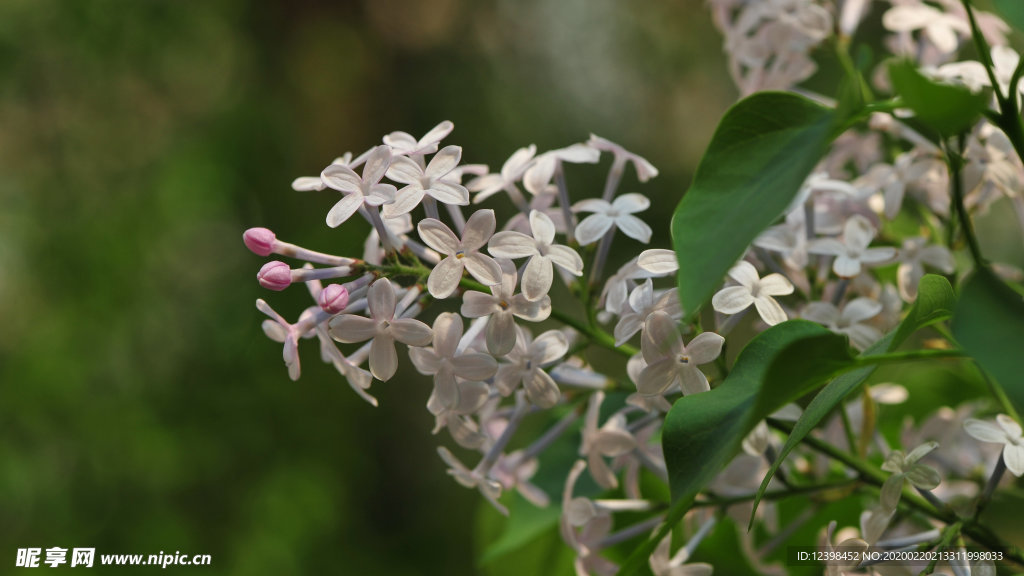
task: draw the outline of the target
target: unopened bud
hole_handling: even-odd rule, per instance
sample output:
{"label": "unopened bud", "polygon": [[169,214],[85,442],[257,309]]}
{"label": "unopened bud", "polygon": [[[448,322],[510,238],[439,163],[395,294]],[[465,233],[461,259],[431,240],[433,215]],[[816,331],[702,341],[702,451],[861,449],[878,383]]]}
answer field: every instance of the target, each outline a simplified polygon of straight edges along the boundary
{"label": "unopened bud", "polygon": [[321,291],[318,297],[318,305],[325,311],[331,314],[336,314],[341,312],[347,307],[349,300],[349,293],[345,286],[341,284],[330,284]]}
{"label": "unopened bud", "polygon": [[279,261],[271,261],[263,266],[257,276],[260,285],[267,289],[277,291],[281,291],[288,287],[292,282],[292,276],[290,268],[286,263]]}
{"label": "unopened bud", "polygon": [[272,253],[276,237],[272,231],[266,228],[249,228],[243,235],[244,242],[248,249],[260,256],[267,256]]}

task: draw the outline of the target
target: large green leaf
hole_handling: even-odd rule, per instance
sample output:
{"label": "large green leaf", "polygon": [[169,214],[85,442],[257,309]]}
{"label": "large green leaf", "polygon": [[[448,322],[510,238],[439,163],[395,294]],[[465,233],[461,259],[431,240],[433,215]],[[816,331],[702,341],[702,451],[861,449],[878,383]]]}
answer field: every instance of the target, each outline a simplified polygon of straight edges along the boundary
{"label": "large green leaf", "polygon": [[692,186],[684,195],[675,212],[672,223],[673,245],[680,263],[678,282],[681,303],[684,310],[692,315],[709,299],[731,266],[739,259],[755,237],[782,215],[811,171],[824,154],[836,133],[837,115],[831,110],[800,96],[788,93],[763,92],[752,95],[733,106],[723,118],[697,170]]}
{"label": "large green leaf", "polygon": [[949,137],[970,129],[988,107],[991,95],[986,91],[973,93],[965,87],[938,83],[922,75],[911,61],[898,61],[889,66],[890,78],[895,90],[907,106],[913,110],[917,119],[943,136]]}
{"label": "large green leaf", "polygon": [[[666,418],[662,435],[663,448],[668,469],[673,501],[660,534],[647,541],[632,554],[620,574],[629,574],[641,566],[659,541],[683,516],[696,496],[738,453],[743,439],[759,421],[785,404],[806,393],[852,362],[846,339],[816,324],[801,320],[791,320],[775,326],[758,335],[742,351],[729,375],[720,386],[708,392],[684,397],[676,401]],[[772,395],[759,394],[766,385],[774,391]]]}
{"label": "large green leaf", "polygon": [[[956,300],[952,287],[944,277],[930,274],[923,277],[919,285],[918,299],[897,329],[864,351],[860,357],[864,358],[889,352],[897,348],[914,332],[930,324],[950,318]],[[762,482],[755,499],[751,519],[770,481],[788,454],[837,406],[850,394],[861,386],[874,371],[876,366],[865,366],[838,376],[831,382],[812,400],[796,423],[780,453],[773,463]]]}
{"label": "large green leaf", "polygon": [[961,346],[978,362],[981,367],[1003,387],[1018,412],[1024,413],[1024,297],[1007,285],[986,268],[980,268],[965,281],[953,318],[952,331]]}

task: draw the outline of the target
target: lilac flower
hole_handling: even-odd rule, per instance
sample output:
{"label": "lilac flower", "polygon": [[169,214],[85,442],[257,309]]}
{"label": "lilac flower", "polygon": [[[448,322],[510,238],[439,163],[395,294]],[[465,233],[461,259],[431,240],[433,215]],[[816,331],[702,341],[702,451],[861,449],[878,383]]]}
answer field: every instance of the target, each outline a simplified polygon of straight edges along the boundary
{"label": "lilac flower", "polygon": [[885,471],[893,473],[884,483],[881,492],[881,503],[883,508],[890,511],[895,510],[901,497],[904,481],[908,481],[915,487],[925,490],[932,490],[940,484],[941,479],[937,471],[930,467],[920,463],[919,460],[938,447],[938,442],[929,442],[916,448],[908,454],[896,449],[890,453],[881,467]]}
{"label": "lilac flower", "polygon": [[333,338],[344,343],[361,342],[372,339],[369,358],[371,374],[379,380],[387,381],[396,373],[398,365],[398,359],[395,347],[395,340],[411,346],[425,346],[429,344],[432,336],[430,328],[421,321],[410,318],[395,318],[396,306],[395,292],[388,278],[381,278],[371,285],[367,295],[367,302],[371,318],[347,314],[337,316],[330,321],[330,333]]}
{"label": "lilac flower", "polygon": [[578,524],[573,523],[570,513],[575,485],[587,464],[581,459],[574,464],[568,475],[562,497],[562,513],[560,519],[560,530],[563,540],[576,554],[574,564],[577,575],[612,576],[618,572],[618,566],[599,554],[600,542],[611,532],[611,516],[607,514],[592,515],[582,526],[581,530],[577,531]]}
{"label": "lilac flower", "polygon": [[479,210],[472,215],[466,223],[461,241],[442,221],[430,218],[422,220],[417,227],[420,236],[426,245],[447,256],[433,268],[428,278],[427,286],[430,294],[436,298],[447,298],[456,290],[464,270],[468,270],[475,279],[487,286],[493,286],[499,284],[502,278],[501,268],[493,258],[479,252],[495,232],[496,222],[493,210]]}
{"label": "lilac flower", "polygon": [[455,127],[451,121],[443,121],[433,128],[422,138],[418,140],[408,133],[401,131],[392,132],[383,138],[383,142],[390,147],[396,156],[421,156],[436,152],[440,141],[448,135]]}
{"label": "lilac flower", "polygon": [[509,511],[498,501],[502,492],[502,487],[500,483],[482,474],[476,470],[471,470],[463,464],[445,447],[438,447],[438,453],[449,467],[448,473],[460,484],[468,488],[476,488],[498,511],[507,516]]}
{"label": "lilac flower", "polygon": [[632,163],[637,173],[637,179],[641,182],[646,182],[652,178],[658,176],[659,172],[649,161],[642,157],[627,150],[621,146],[611,141],[593,134],[591,134],[587,144],[595,149],[612,153],[614,158],[613,162],[613,166],[618,165],[621,172],[621,166],[628,162]]}
{"label": "lilac flower", "polygon": [[345,196],[332,207],[327,216],[327,225],[334,228],[345,221],[365,204],[371,206],[378,206],[394,201],[396,189],[393,185],[379,183],[387,171],[392,159],[391,149],[386,146],[378,146],[370,153],[363,168],[362,176],[357,175],[352,169],[346,166],[332,164],[322,172],[321,177],[328,187],[342,192]]}
{"label": "lilac flower", "polygon": [[895,258],[897,252],[895,248],[889,247],[868,248],[876,233],[875,228],[867,219],[860,215],[855,215],[846,220],[842,241],[834,238],[825,238],[813,240],[809,245],[808,249],[810,253],[836,256],[832,269],[841,278],[853,278],[860,274],[863,266],[874,266],[886,263]]}
{"label": "lilac flower", "polygon": [[517,327],[518,336],[515,345],[506,358],[507,362],[499,367],[494,383],[503,395],[508,396],[521,384],[524,388],[531,403],[542,408],[549,408],[555,405],[561,397],[561,393],[556,383],[544,369],[563,357],[568,350],[569,344],[564,334],[557,330],[550,330],[533,339],[527,330]]}
{"label": "lilac flower", "polygon": [[543,192],[551,181],[558,165],[563,162],[593,164],[599,162],[600,152],[596,149],[585,144],[575,144],[568,147],[550,151],[536,156],[531,164],[524,174],[523,179],[524,185],[529,192],[536,194]]}
{"label": "lilac flower", "polygon": [[263,321],[262,327],[266,335],[274,341],[283,343],[283,359],[288,369],[289,377],[294,381],[299,379],[301,371],[298,349],[298,339],[313,337],[311,330],[319,323],[327,319],[326,313],[314,308],[305,310],[296,324],[290,324],[267,304],[264,300],[258,299],[256,304],[258,309],[272,319]]}
{"label": "lilac flower", "polygon": [[901,297],[906,301],[911,302],[916,299],[919,281],[924,276],[924,265],[926,264],[939,270],[946,274],[951,274],[954,270],[954,261],[951,253],[946,247],[934,244],[929,246],[923,237],[912,237],[904,239],[902,248],[899,254],[900,264],[897,271],[897,279]]}
{"label": "lilac flower", "polygon": [[848,335],[853,346],[859,350],[863,350],[882,337],[882,333],[876,328],[864,322],[878,315],[883,309],[882,304],[869,298],[861,297],[846,303],[841,309],[828,302],[812,302],[803,310],[802,317],[808,320],[824,325],[834,332]]}
{"label": "lilac flower", "polygon": [[627,430],[625,413],[619,412],[609,418],[603,426],[598,427],[600,407],[605,397],[604,392],[598,391],[590,396],[582,432],[582,439],[579,454],[587,459],[590,472],[595,481],[604,489],[614,489],[619,485],[615,474],[604,461],[604,457],[617,457],[630,452],[637,446],[636,438]]}
{"label": "lilac flower", "polygon": [[529,258],[522,278],[522,292],[530,302],[539,300],[547,294],[553,282],[553,264],[576,276],[582,276],[583,260],[575,250],[563,245],[553,244],[556,231],[552,220],[544,213],[535,210],[530,213],[531,236],[515,231],[502,231],[494,235],[489,242],[488,249],[491,254],[497,257],[514,259],[519,258]]}
{"label": "lilac flower", "polygon": [[652,230],[648,225],[633,214],[646,210],[650,205],[649,199],[640,194],[633,193],[620,196],[611,202],[595,198],[582,200],[573,205],[573,212],[592,212],[593,214],[583,219],[575,230],[576,238],[582,246],[598,241],[614,227],[630,237],[646,244],[650,241]]}
{"label": "lilac flower", "polygon": [[1003,413],[996,417],[996,424],[989,422],[973,419],[969,419],[964,422],[964,429],[974,438],[984,442],[1004,445],[1002,456],[1007,469],[1017,477],[1024,475],[1024,438],[1021,426],[1011,418]]}
{"label": "lilac flower", "polygon": [[628,300],[628,306],[623,306],[619,312],[620,318],[613,331],[617,346],[621,346],[641,330],[650,314],[659,310],[667,313],[673,318],[678,320],[682,315],[678,297],[678,292],[674,289],[666,291],[656,298],[651,279],[647,279],[644,283],[635,288],[631,293]]}
{"label": "lilac flower", "polygon": [[721,335],[710,332],[705,332],[695,337],[688,346],[684,344],[676,325],[676,321],[668,314],[662,311],[657,311],[648,316],[642,339],[642,353],[647,365],[640,374],[637,386],[640,394],[648,396],[660,395],[674,385],[679,384],[684,394],[694,394],[710,390],[709,382],[698,366],[715,360],[720,355],[724,339]]}
{"label": "lilac flower", "polygon": [[774,325],[787,320],[787,314],[773,297],[791,294],[795,288],[782,274],[774,273],[760,278],[755,267],[747,261],[741,261],[728,272],[729,277],[738,282],[739,286],[725,287],[712,297],[712,305],[715,310],[724,314],[736,314],[754,305],[758,313],[767,324]]}
{"label": "lilac flower", "polygon": [[547,319],[551,311],[550,297],[545,296],[536,301],[529,301],[523,294],[514,294],[517,278],[515,266],[508,260],[499,260],[502,271],[501,282],[491,287],[491,295],[475,291],[464,292],[461,314],[468,318],[476,318],[489,317],[486,332],[486,345],[489,352],[496,356],[506,356],[516,344],[516,330],[514,316],[534,323]]}
{"label": "lilac flower", "polygon": [[[434,389],[428,404],[432,413],[436,414],[461,407],[460,411],[471,412],[479,408],[487,398],[487,387],[478,383],[493,376],[497,370],[497,363],[490,355],[479,353],[458,353],[457,348],[463,333],[462,319],[459,315],[445,312],[439,315],[433,325],[433,347],[409,348],[410,357],[416,367],[422,374],[434,376]],[[457,378],[474,381],[475,386],[459,387]],[[468,397],[462,398],[464,392]]]}
{"label": "lilac flower", "polygon": [[393,217],[410,212],[414,208],[422,201],[425,195],[445,204],[462,205],[469,205],[469,191],[449,175],[461,160],[462,148],[457,146],[447,146],[435,155],[424,169],[415,161],[403,156],[395,157],[387,171],[387,177],[392,180],[407,185],[397,191],[394,202],[384,206],[383,212],[386,217]]}
{"label": "lilac flower", "polygon": [[502,166],[500,173],[481,176],[469,182],[466,187],[477,195],[473,199],[474,204],[479,203],[486,199],[503,190],[507,191],[514,188],[516,182],[522,178],[536,152],[536,145],[531,145],[528,147],[520,148]]}

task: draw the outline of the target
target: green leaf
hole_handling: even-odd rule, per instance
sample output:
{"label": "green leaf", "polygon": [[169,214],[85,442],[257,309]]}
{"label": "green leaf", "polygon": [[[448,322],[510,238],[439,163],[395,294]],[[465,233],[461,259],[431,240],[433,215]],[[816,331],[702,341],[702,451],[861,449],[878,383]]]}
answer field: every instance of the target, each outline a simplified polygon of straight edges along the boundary
{"label": "green leaf", "polygon": [[734,265],[757,235],[781,216],[836,134],[838,115],[831,110],[800,96],[787,93],[762,92],[752,95],[733,106],[722,119],[698,168],[692,186],[684,195],[675,212],[672,223],[673,245],[680,263],[678,282],[681,306],[689,314],[694,314],[719,286],[728,269]]}
{"label": "green leaf", "polygon": [[980,268],[965,281],[953,316],[952,331],[958,342],[978,363],[981,367],[1003,387],[1010,400],[1019,413],[1024,413],[1024,297],[1006,284],[987,268]]}
{"label": "green leaf", "polygon": [[[852,362],[846,339],[817,324],[801,320],[791,320],[772,327],[755,337],[742,351],[729,375],[719,386],[708,392],[684,397],[676,401],[666,418],[662,435],[663,448],[668,469],[673,502],[659,535],[645,542],[630,557],[620,574],[630,574],[644,564],[656,545],[686,513],[695,497],[738,453],[743,439],[758,422],[785,404],[806,393]],[[761,394],[763,389],[771,390],[771,394]]]}
{"label": "green leaf", "polygon": [[914,111],[916,118],[930,128],[947,137],[956,135],[970,129],[988,107],[991,95],[986,91],[973,93],[965,87],[939,83],[923,76],[911,61],[898,61],[889,66],[890,78],[896,92],[908,107]]}
{"label": "green leaf", "polygon": [[[850,394],[861,386],[874,371],[876,366],[866,366],[841,375],[828,384],[811,402],[798,420],[780,452],[761,483],[754,501],[751,521],[771,479],[791,451],[838,405]],[[862,353],[861,357],[885,354],[897,348],[914,332],[930,324],[947,319],[951,316],[956,299],[952,287],[945,277],[929,274],[923,277],[919,285],[918,297],[914,305],[896,330],[877,342]]]}
{"label": "green leaf", "polygon": [[993,0],[996,10],[999,14],[1006,22],[1019,31],[1024,31],[1024,3],[1019,0]]}

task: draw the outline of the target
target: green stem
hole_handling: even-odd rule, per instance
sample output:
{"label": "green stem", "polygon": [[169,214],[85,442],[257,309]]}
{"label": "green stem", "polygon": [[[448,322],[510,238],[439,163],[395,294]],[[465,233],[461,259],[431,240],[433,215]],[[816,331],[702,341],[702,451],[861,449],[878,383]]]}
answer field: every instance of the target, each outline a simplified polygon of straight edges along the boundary
{"label": "green stem", "polygon": [[[765,493],[762,497],[761,501],[773,501],[785,499],[791,497],[847,489],[859,483],[860,479],[855,478],[836,482],[804,486],[795,486],[785,490],[779,490]],[[727,497],[716,497],[695,501],[692,507],[727,507],[733,505],[752,501],[757,497],[757,493],[751,493]]]}
{"label": "green stem", "polygon": [[[1019,547],[1006,543],[985,526],[972,520],[961,519],[949,508],[938,509],[918,494],[905,489],[899,504],[949,525],[960,524],[962,528],[962,533],[992,551],[1003,552],[1005,559],[1024,566],[1024,554]],[[803,438],[802,442],[812,449],[837,461],[856,472],[861,480],[880,489],[888,476],[879,469],[865,461],[845,452],[829,443],[808,435]],[[793,428],[791,424],[769,418],[769,425],[788,434],[792,433]]]}
{"label": "green stem", "polygon": [[980,269],[984,264],[980,249],[968,214],[965,206],[963,184],[961,173],[962,165],[962,159],[958,154],[963,150],[964,138],[961,134],[959,141],[959,149],[955,155],[947,149],[947,156],[950,175],[954,207],[958,217],[973,260]]}

